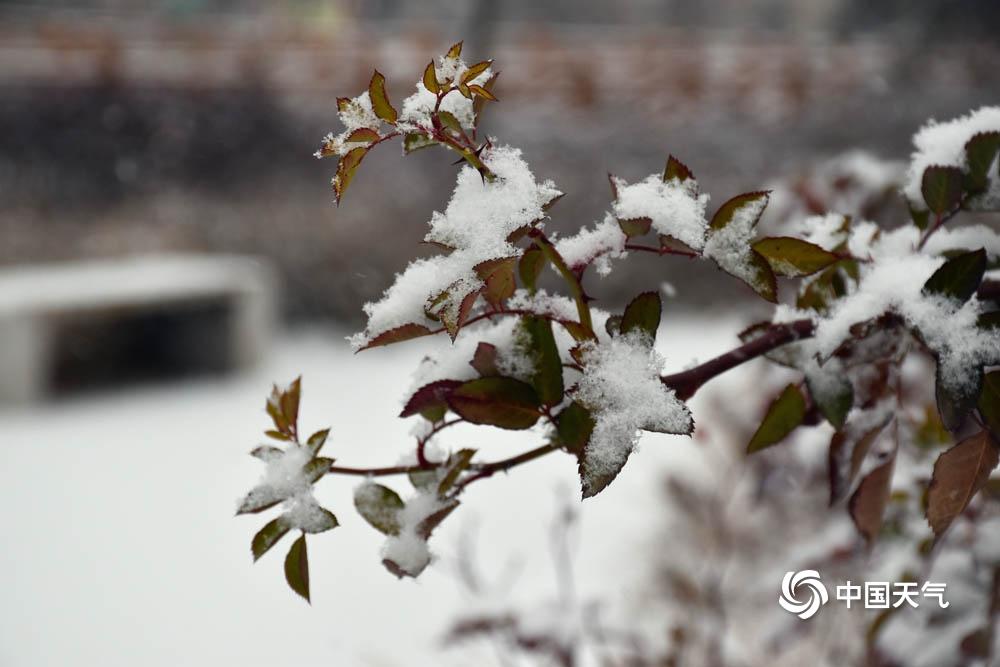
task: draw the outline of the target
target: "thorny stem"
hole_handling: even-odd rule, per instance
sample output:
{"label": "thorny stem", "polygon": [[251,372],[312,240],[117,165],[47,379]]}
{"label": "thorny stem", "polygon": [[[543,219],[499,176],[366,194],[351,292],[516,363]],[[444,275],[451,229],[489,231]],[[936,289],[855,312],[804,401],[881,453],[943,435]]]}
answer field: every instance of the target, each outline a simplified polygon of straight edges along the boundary
{"label": "thorny stem", "polygon": [[585,293],[579,278],[567,265],[552,243],[541,230],[534,228],[528,233],[530,237],[565,280],[571,292],[577,307],[580,323],[590,337],[595,338],[590,310],[587,302],[588,298]]}

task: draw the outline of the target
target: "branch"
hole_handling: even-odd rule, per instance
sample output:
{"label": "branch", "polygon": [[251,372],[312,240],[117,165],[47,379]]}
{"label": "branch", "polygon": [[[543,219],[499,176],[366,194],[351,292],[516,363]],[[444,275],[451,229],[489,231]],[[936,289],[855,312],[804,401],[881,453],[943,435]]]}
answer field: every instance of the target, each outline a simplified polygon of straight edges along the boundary
{"label": "branch", "polygon": [[693,396],[702,385],[714,377],[781,346],[798,340],[812,337],[815,332],[815,324],[812,320],[804,319],[787,323],[774,325],[764,334],[730,351],[685,371],[661,377],[661,381],[676,392],[678,398],[684,400]]}
{"label": "branch", "polygon": [[576,304],[581,325],[592,338],[596,339],[593,328],[590,310],[587,304],[588,299],[579,278],[567,265],[552,243],[540,229],[533,228],[529,233],[533,241],[564,279],[571,291]]}

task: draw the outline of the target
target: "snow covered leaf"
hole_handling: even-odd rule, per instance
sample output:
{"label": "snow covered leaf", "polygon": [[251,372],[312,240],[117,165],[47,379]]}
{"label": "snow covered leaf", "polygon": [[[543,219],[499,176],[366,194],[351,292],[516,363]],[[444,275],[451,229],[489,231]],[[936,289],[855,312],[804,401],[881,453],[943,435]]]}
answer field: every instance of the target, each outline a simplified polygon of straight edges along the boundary
{"label": "snow covered leaf", "polygon": [[623,233],[630,239],[636,237],[642,236],[649,232],[652,225],[652,219],[647,217],[641,217],[643,218],[619,219],[618,223]]}
{"label": "snow covered leaf", "polygon": [[391,344],[429,335],[433,332],[427,327],[420,324],[410,323],[412,324],[405,324],[383,332],[374,337],[366,344],[358,348],[359,351]]}
{"label": "snow covered leaf", "polygon": [[743,281],[764,299],[777,303],[777,287],[775,275],[766,259],[750,246],[756,226],[768,203],[769,193],[765,191],[740,194],[725,202],[714,215],[709,225],[709,235],[704,245],[704,255],[713,259],[721,269]]}
{"label": "snow covered leaf", "polygon": [[339,161],[337,171],[332,183],[336,201],[338,205],[351,182],[359,165],[369,150],[368,147],[359,147],[349,150]]}
{"label": "snow covered leaf", "polygon": [[855,423],[849,423],[834,434],[829,445],[828,458],[828,470],[830,490],[830,504],[834,505],[845,497],[850,490],[861,467],[871,448],[892,418],[892,412],[879,410],[860,414]]}
{"label": "snow covered leaf", "polygon": [[491,305],[498,307],[513,295],[516,287],[514,274],[518,263],[518,256],[507,257],[487,260],[478,264],[474,268],[477,275],[485,285],[483,295]]}
{"label": "snow covered leaf", "polygon": [[388,123],[393,125],[396,123],[398,116],[396,109],[390,104],[385,87],[385,77],[376,69],[371,78],[368,91],[373,110],[378,117]]}
{"label": "snow covered leaf", "polygon": [[963,174],[961,169],[957,167],[933,165],[926,168],[923,174],[921,184],[921,194],[929,210],[939,216],[950,211],[959,205],[962,195],[962,186]]}
{"label": "snow covered leaf", "polygon": [[314,483],[327,474],[334,461],[333,459],[321,457],[316,457],[309,461],[303,468],[303,475],[310,485]]}
{"label": "snow covered leaf", "polygon": [[957,300],[961,303],[968,301],[977,290],[982,281],[986,269],[987,257],[984,248],[976,251],[961,254],[948,260],[932,274],[925,284],[922,291],[926,295],[941,295]]}
{"label": "snow covered leaf", "polygon": [[837,429],[841,429],[853,404],[854,397],[852,384],[845,374],[825,372],[822,368],[806,374],[806,381],[811,397],[824,418]]}
{"label": "snow covered leaf", "polygon": [[995,438],[1000,439],[1000,371],[993,371],[985,375],[981,393],[978,402],[978,409],[983,419]]}
{"label": "snow covered leaf", "polygon": [[881,464],[866,475],[851,498],[848,505],[850,514],[854,523],[858,530],[870,545],[876,540],[881,528],[884,512],[890,497],[891,485],[896,456],[894,449]]}
{"label": "snow covered leaf", "polygon": [[582,498],[586,499],[595,496],[607,488],[618,476],[627,462],[628,454],[622,459],[606,462],[597,462],[593,460],[595,452],[591,448],[585,447],[578,455],[578,465],[582,488]]}
{"label": "snow covered leaf", "polygon": [[305,536],[303,533],[293,544],[286,557],[284,567],[286,581],[291,588],[308,602],[310,602],[308,556]]}
{"label": "snow covered leaf", "polygon": [[424,540],[429,539],[436,528],[461,504],[457,499],[451,499],[447,501],[440,501],[439,507],[425,517],[417,524],[415,529],[417,536]]}
{"label": "snow covered leaf", "polygon": [[664,180],[659,174],[653,174],[638,182],[629,184],[613,175],[609,175],[614,197],[612,209],[615,218],[620,222],[622,231],[631,236],[647,232],[645,221],[649,219],[649,227],[659,235],[672,237],[692,248],[700,251],[704,245],[707,223],[705,215],[709,195],[700,193],[698,183],[692,178],[684,179],[672,178]]}
{"label": "snow covered leaf", "polygon": [[595,426],[595,422],[588,409],[577,402],[573,401],[559,413],[556,419],[557,423],[556,433],[559,444],[571,453],[580,456],[588,442]]}
{"label": "snow covered leaf", "polygon": [[403,510],[404,504],[402,500],[396,492],[385,486],[370,481],[362,484],[355,489],[354,500],[355,506],[360,515],[372,526],[377,530],[387,535],[398,535],[400,531],[399,513]]}
{"label": "snow covered leaf", "polygon": [[281,515],[268,523],[257,532],[252,539],[251,548],[255,562],[261,557],[279,541],[286,534],[292,529],[291,524],[285,516]]}
{"label": "snow covered leaf", "polygon": [[443,417],[447,407],[447,397],[458,387],[462,385],[462,381],[452,380],[439,380],[423,386],[410,397],[399,416],[405,418],[419,413],[430,421],[438,421]]}
{"label": "snow covered leaf", "polygon": [[476,299],[484,288],[463,278],[461,278],[430,298],[425,307],[425,314],[428,318],[440,320],[453,342],[468,317]]}
{"label": "snow covered leaf", "polygon": [[763,420],[747,446],[747,453],[753,453],[778,443],[803,422],[806,411],[806,404],[805,399],[798,387],[794,384],[789,384],[771,404]]}
{"label": "snow covered leaf", "polygon": [[1000,132],[996,131],[976,133],[965,145],[965,150],[967,169],[964,182],[965,188],[973,193],[987,188],[989,180],[988,170],[1000,152]]}
{"label": "snow covered leaf", "polygon": [[651,291],[640,294],[629,303],[625,310],[620,323],[620,332],[625,335],[633,331],[644,332],[648,337],[650,342],[654,341],[660,322],[662,310],[662,304],[659,294]]}
{"label": "snow covered leaf", "polygon": [[460,78],[460,82],[464,84],[468,84],[485,71],[491,66],[493,60],[487,60],[469,66]]}
{"label": "snow covered leaf", "polygon": [[543,317],[527,316],[522,318],[521,323],[527,339],[528,356],[534,361],[534,371],[531,378],[531,383],[541,403],[548,406],[558,405],[562,400],[564,389],[563,381],[562,360],[553,334],[551,322]]}
{"label": "snow covered leaf", "polygon": [[328,437],[330,430],[328,427],[327,429],[323,429],[312,434],[307,441],[307,445],[313,454],[314,455],[318,454],[321,449],[324,445]]}
{"label": "snow covered leaf", "polygon": [[525,382],[507,377],[497,376],[481,378],[464,383],[449,395],[447,401],[452,410],[467,421],[478,424],[493,425],[501,428],[517,430],[530,428],[536,423],[540,415],[541,402],[534,388]]}
{"label": "snow covered leaf", "polygon": [[937,538],[941,536],[957,516],[963,512],[972,498],[986,482],[991,472],[1000,462],[1000,449],[987,430],[984,429],[962,441],[940,455],[935,464],[930,485],[927,494],[927,520]]}
{"label": "snow covered leaf", "polygon": [[674,179],[683,182],[690,179],[694,180],[694,175],[688,167],[673,156],[669,154],[662,178],[664,182]]}
{"label": "snow covered leaf", "polygon": [[953,432],[957,431],[963,426],[968,415],[976,405],[981,392],[983,380],[983,371],[981,367],[968,368],[965,373],[965,380],[959,383],[946,381],[942,378],[940,362],[935,380],[935,396],[939,414],[943,424],[948,430]]}
{"label": "snow covered leaf", "polygon": [[266,463],[277,459],[281,457],[284,452],[279,448],[267,445],[262,445],[257,447],[250,452],[251,456],[260,459]]}
{"label": "snow covered leaf", "polygon": [[851,259],[842,259],[829,266],[803,286],[796,300],[796,308],[824,312],[835,300],[844,296],[848,293],[848,281],[857,282],[860,276],[858,261]]}
{"label": "snow covered leaf", "polygon": [[799,277],[812,274],[825,268],[838,260],[836,255],[815,244],[792,237],[768,237],[755,242],[752,247],[757,252],[766,259],[771,268],[776,274],[788,277]]}

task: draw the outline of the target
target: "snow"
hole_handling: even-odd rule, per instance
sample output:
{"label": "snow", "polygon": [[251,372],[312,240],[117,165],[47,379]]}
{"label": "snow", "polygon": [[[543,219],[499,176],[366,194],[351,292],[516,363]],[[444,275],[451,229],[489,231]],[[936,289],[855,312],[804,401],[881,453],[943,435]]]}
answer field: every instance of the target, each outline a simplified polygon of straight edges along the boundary
{"label": "snow", "polygon": [[[338,136],[331,133],[327,134],[322,143],[325,150],[342,157],[350,150],[365,144],[346,141],[354,130],[365,128],[377,131],[382,122],[374,112],[368,90],[358,96],[349,100],[344,104],[342,109],[338,109],[338,116],[345,129]],[[318,158],[323,157],[323,149],[313,154]]]}
{"label": "snow", "polygon": [[385,292],[381,300],[365,304],[364,309],[368,317],[367,329],[349,338],[354,349],[360,349],[381,333],[407,323],[418,323],[433,327],[438,325],[426,317],[425,308],[429,300],[449,289],[449,298],[440,306],[453,316],[465,295],[482,288],[483,284],[473,269],[476,265],[488,260],[515,256],[520,252],[507,238],[513,232],[546,218],[544,206],[560,194],[551,181],[537,182],[518,149],[498,145],[482,154],[483,163],[498,177],[493,181],[484,181],[475,169],[466,165],[459,172],[455,189],[444,213],[434,212],[425,240],[454,248],[450,254],[412,261]]}
{"label": "snow", "polygon": [[768,201],[767,195],[748,202],[735,211],[730,221],[726,226],[712,231],[704,246],[704,256],[714,259],[722,269],[752,285],[756,285],[758,275],[751,262],[752,252],[750,244],[755,232],[755,226]]}
{"label": "snow", "polygon": [[614,178],[618,196],[613,205],[614,214],[621,220],[647,218],[651,220],[651,229],[658,234],[669,236],[684,243],[696,251],[704,247],[707,224],[705,213],[709,195],[699,193],[697,181],[690,179],[683,181],[672,179],[665,181],[658,175],[654,174],[637,183],[629,185],[622,179]]}
{"label": "snow", "polygon": [[592,261],[597,273],[602,276],[607,276],[611,270],[610,258],[620,259],[626,257],[625,246],[627,239],[614,217],[609,212],[601,222],[595,224],[593,229],[582,228],[575,235],[558,239],[555,243],[556,249],[570,268],[575,269],[583,267]]}
{"label": "snow", "polygon": [[266,463],[265,471],[260,481],[242,501],[238,505],[257,506],[282,500],[301,493],[308,493],[312,481],[304,474],[304,467],[314,456],[308,447],[290,444],[280,456],[271,457]]}
{"label": "snow", "polygon": [[[926,206],[921,193],[921,183],[924,170],[932,165],[966,167],[965,144],[977,133],[993,131],[1000,131],[1000,107],[992,107],[984,106],[966,115],[944,122],[929,121],[913,137],[914,150],[906,177],[903,191],[912,206],[918,210],[925,210]],[[990,170],[991,180],[995,179],[995,168]]]}
{"label": "snow", "polygon": [[429,517],[448,507],[448,503],[437,496],[435,491],[418,493],[407,501],[398,516],[400,527],[400,534],[388,537],[382,549],[382,558],[395,564],[402,572],[411,577],[418,577],[431,562],[432,558],[427,540],[420,532],[421,524]]}
{"label": "snow", "polygon": [[574,393],[574,399],[591,409],[596,422],[590,441],[587,445],[584,469],[585,487],[594,480],[614,474],[622,467],[638,443],[641,429],[678,434],[690,433],[693,421],[687,407],[659,380],[664,359],[651,347],[647,333],[634,331],[599,344],[589,343],[582,347],[584,372]]}
{"label": "snow", "polygon": [[[428,129],[431,125],[431,115],[437,101],[437,96],[426,88],[421,80],[416,83],[416,91],[404,100],[398,122],[400,128],[406,130],[415,130],[421,127]],[[441,101],[440,110],[452,113],[464,129],[469,130],[475,128],[475,114],[473,108],[473,101],[465,97],[459,91],[455,90],[446,94]],[[469,68],[462,60],[442,56],[438,58],[435,68],[438,82],[443,84],[446,79],[454,79],[461,76]],[[483,86],[493,74],[492,69],[488,68],[467,83]]]}

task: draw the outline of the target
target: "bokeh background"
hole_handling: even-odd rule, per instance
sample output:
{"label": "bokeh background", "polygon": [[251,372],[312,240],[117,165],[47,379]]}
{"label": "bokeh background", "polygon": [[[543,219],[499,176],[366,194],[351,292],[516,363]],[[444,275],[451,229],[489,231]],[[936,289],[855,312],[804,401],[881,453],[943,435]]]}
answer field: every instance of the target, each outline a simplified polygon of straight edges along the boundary
{"label": "bokeh background", "polygon": [[[549,227],[565,234],[602,217],[609,204],[608,171],[632,181],[661,169],[668,152],[682,158],[718,204],[733,194],[778,184],[786,199],[820,210],[804,182],[849,149],[862,148],[872,159],[906,160],[912,135],[929,117],[950,118],[995,101],[1000,93],[1000,4],[994,0],[0,0],[0,385],[14,386],[0,408],[0,665],[346,664],[347,665],[514,664],[516,649],[442,642],[450,623],[480,603],[459,568],[470,532],[482,541],[477,562],[504,589],[510,561],[528,598],[555,591],[547,516],[563,516],[565,499],[575,497],[574,466],[567,460],[519,477],[520,500],[504,495],[504,479],[483,490],[454,530],[439,537],[443,557],[418,585],[392,581],[377,562],[378,540],[351,512],[350,487],[330,490],[343,527],[315,541],[316,601],[311,610],[284,589],[278,555],[251,569],[246,545],[257,526],[230,516],[233,502],[260,474],[246,454],[266,425],[261,407],[270,382],[305,374],[304,419],[333,427],[345,463],[389,463],[406,449],[408,425],[394,420],[421,345],[352,357],[342,337],[361,324],[361,304],[379,295],[408,260],[428,251],[420,242],[432,211],[445,206],[454,181],[449,155],[421,150],[403,161],[393,147],[372,152],[339,209],[329,186],[335,165],[311,157],[325,132],[336,131],[335,98],[365,89],[374,65],[387,75],[391,100],[408,95],[430,56],[463,38],[469,60],[494,58],[503,73],[484,121],[488,133],[522,149],[538,178],[551,178],[566,195]],[[651,591],[667,590],[655,555],[677,538],[692,548],[697,539],[680,537],[636,508],[673,502],[662,495],[665,471],[702,466],[685,440],[652,435],[632,464],[635,475],[581,509],[575,542],[581,591],[626,611],[616,619],[648,618]],[[669,303],[666,358],[675,369],[732,347],[746,295],[705,263],[636,262],[595,283],[594,292],[612,308],[634,292],[636,281],[671,282],[677,293]],[[709,651],[684,664],[848,664],[821,642],[783,662],[765,648],[735,663]],[[703,402],[711,419],[737,421],[733,407],[747,408],[747,428],[767,403],[761,388],[745,384],[731,402]],[[454,436],[508,452],[518,444],[497,434]],[[23,325],[47,303],[45,332]],[[887,204],[887,218],[904,215],[898,203]],[[899,164],[871,161],[881,175]]]}

